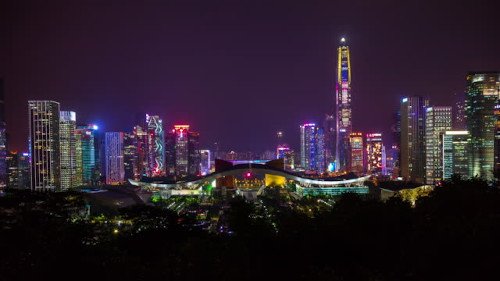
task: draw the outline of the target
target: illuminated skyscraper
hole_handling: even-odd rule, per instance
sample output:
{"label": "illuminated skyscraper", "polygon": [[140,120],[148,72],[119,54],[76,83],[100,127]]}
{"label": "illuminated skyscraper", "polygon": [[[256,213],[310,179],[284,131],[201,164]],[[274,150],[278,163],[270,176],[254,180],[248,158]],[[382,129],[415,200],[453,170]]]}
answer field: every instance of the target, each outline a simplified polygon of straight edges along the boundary
{"label": "illuminated skyscraper", "polygon": [[105,172],[106,184],[111,185],[118,185],[123,183],[125,179],[123,147],[124,133],[122,132],[105,132]]}
{"label": "illuminated skyscraper", "polygon": [[442,180],[442,165],[443,158],[442,151],[441,134],[452,129],[452,106],[431,106],[433,107],[426,107],[425,122],[425,180],[427,184],[433,184],[438,181]]}
{"label": "illuminated skyscraper", "polygon": [[60,111],[60,143],[59,141],[60,148],[60,164],[61,188],[64,189],[72,188],[76,187],[77,180],[76,179],[76,141],[75,137],[76,123],[76,113],[72,111]]}
{"label": "illuminated skyscraper", "polygon": [[13,151],[9,152],[7,157],[8,175],[8,182],[7,186],[10,188],[23,189],[29,188],[30,184],[29,159],[29,153],[20,153]]}
{"label": "illuminated skyscraper", "polygon": [[349,170],[359,175],[364,173],[365,169],[364,149],[363,134],[360,132],[354,132],[350,134],[350,165]]}
{"label": "illuminated skyscraper", "polygon": [[179,176],[196,175],[199,173],[200,157],[198,148],[199,144],[199,133],[190,130],[190,125],[175,125],[167,137],[166,145],[167,149],[167,163],[169,174]]}
{"label": "illuminated skyscraper", "polygon": [[141,126],[137,125],[138,126],[134,126],[134,130],[133,133],[134,137],[133,139],[136,150],[136,156],[133,168],[134,178],[139,179],[145,174],[147,165],[147,141],[148,137],[147,132],[145,132]]}
{"label": "illuminated skyscraper", "polygon": [[149,177],[158,177],[165,176],[166,171],[165,158],[165,138],[162,119],[158,116],[154,116],[146,114],[147,136],[147,160],[146,175]]}
{"label": "illuminated skyscraper", "polygon": [[301,137],[301,155],[300,153],[301,166],[304,170],[309,171],[315,171],[319,173],[326,172],[324,132],[322,128],[317,127],[315,123],[308,123],[300,126]]}
{"label": "illuminated skyscraper", "polygon": [[467,131],[447,131],[441,134],[442,152],[442,178],[445,180],[450,179],[452,175],[457,174],[464,177],[468,177],[468,153],[470,138],[470,136]]}
{"label": "illuminated skyscraper", "polygon": [[41,100],[28,101],[29,138],[30,142],[30,155],[31,187],[32,190],[55,190],[60,188],[60,175],[59,126],[60,106],[58,102]]}
{"label": "illuminated skyscraper", "polygon": [[415,96],[411,97],[403,98],[401,102],[401,110],[400,108],[401,118],[400,167],[401,175],[404,179],[422,183],[424,182],[425,172],[425,144],[424,140],[425,132],[425,109],[428,105],[428,100],[422,97]]}
{"label": "illuminated skyscraper", "polygon": [[484,179],[493,179],[494,161],[494,146],[496,117],[494,113],[494,109],[497,104],[500,93],[500,73],[496,72],[483,72],[479,73],[469,73],[467,76],[467,83],[465,107],[467,128],[471,137],[471,146],[469,158],[469,176],[478,176]]}
{"label": "illuminated skyscraper", "polygon": [[135,134],[133,133],[124,133],[123,142],[123,150],[124,166],[124,170],[125,180],[130,179],[136,179],[135,177],[134,168],[135,164],[137,161],[137,151],[135,139]]}
{"label": "illuminated skyscraper", "polygon": [[351,91],[351,75],[350,54],[349,47],[347,46],[345,38],[341,38],[341,43],[337,50],[337,56],[338,60],[337,69],[336,96],[336,133],[337,131],[336,140],[336,169],[341,171],[346,170],[350,166],[348,162],[349,158],[349,136],[352,131]]}
{"label": "illuminated skyscraper", "polygon": [[[81,171],[81,178],[82,184],[89,185],[93,185],[97,183],[95,174],[99,172],[97,167],[96,158],[95,138],[95,134],[98,129],[97,125],[89,125],[85,126],[79,126],[75,131],[76,151],[82,151],[77,153],[76,160],[77,166],[76,173],[78,179]],[[81,166],[79,164],[81,160]]]}
{"label": "illuminated skyscraper", "polygon": [[4,80],[0,79],[0,188],[4,188],[7,184],[8,180],[7,151],[7,147],[6,126],[5,117],[4,94],[3,81]]}
{"label": "illuminated skyscraper", "polygon": [[385,150],[382,139],[382,133],[367,133],[366,136],[366,147],[367,165],[367,169],[368,173],[375,174],[381,174],[385,168],[384,166],[385,162],[384,156]]}

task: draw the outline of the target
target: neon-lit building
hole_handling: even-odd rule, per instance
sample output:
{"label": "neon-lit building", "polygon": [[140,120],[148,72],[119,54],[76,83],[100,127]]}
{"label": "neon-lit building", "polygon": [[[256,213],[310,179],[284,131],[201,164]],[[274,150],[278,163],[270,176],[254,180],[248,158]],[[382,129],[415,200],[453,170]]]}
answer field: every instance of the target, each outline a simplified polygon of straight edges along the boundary
{"label": "neon-lit building", "polygon": [[60,106],[58,102],[43,100],[34,100],[28,101],[28,105],[30,152],[31,188],[31,190],[53,190],[60,189],[60,172],[59,129]]}
{"label": "neon-lit building", "polygon": [[76,179],[76,142],[75,138],[76,122],[76,113],[72,111],[60,111],[60,140],[59,144],[60,146],[60,166],[61,188],[63,189],[74,188],[78,182]]}
{"label": "neon-lit building", "polygon": [[198,175],[200,167],[200,157],[198,148],[199,144],[199,133],[190,130],[190,125],[175,125],[173,129],[168,134],[166,142],[167,152],[167,158],[168,174],[179,176]]}
{"label": "neon-lit building", "polygon": [[382,139],[382,133],[367,133],[366,136],[366,143],[367,169],[368,173],[375,174],[382,174],[383,170],[385,169],[384,164],[385,163],[384,154],[385,150]]}
{"label": "neon-lit building", "polygon": [[469,177],[477,176],[489,180],[493,179],[493,175],[495,158],[494,151],[495,129],[496,118],[494,110],[498,102],[498,98],[500,94],[500,73],[496,72],[483,72],[479,73],[469,73],[467,76],[467,82],[465,108],[467,128],[471,137],[471,146],[469,158]]}
{"label": "neon-lit building", "polygon": [[442,178],[445,180],[450,179],[452,175],[457,174],[464,177],[468,177],[468,155],[470,136],[467,131],[446,131],[441,134],[442,154]]}
{"label": "neon-lit building", "polygon": [[406,180],[411,180],[420,183],[424,183],[425,173],[425,109],[429,103],[427,99],[417,96],[403,98],[401,101],[401,106],[400,110],[401,116],[401,126],[400,157],[400,172],[402,177]]}
{"label": "neon-lit building", "polygon": [[146,114],[147,136],[147,158],[146,175],[149,177],[158,177],[165,176],[166,172],[165,157],[165,137],[163,127],[163,123],[159,116],[154,116]]}
{"label": "neon-lit building", "polygon": [[125,179],[124,160],[124,148],[123,150],[124,132],[105,132],[105,171],[106,184],[111,185],[118,185],[124,183]]}
{"label": "neon-lit building", "polygon": [[346,170],[350,167],[349,160],[349,136],[352,131],[352,121],[351,98],[351,74],[350,51],[345,38],[342,38],[340,45],[337,50],[337,57],[338,61],[337,68],[336,97],[336,110],[337,116],[336,120],[337,124],[336,129],[336,169],[342,171]]}
{"label": "neon-lit building", "polygon": [[442,170],[443,172],[442,163],[443,159],[442,152],[441,134],[452,129],[452,106],[433,106],[426,108],[425,125],[425,157],[426,161],[425,168],[425,180],[426,184],[433,184],[438,181],[442,180]]}
{"label": "neon-lit building", "polygon": [[350,142],[349,140],[350,146],[350,164],[349,171],[359,175],[364,173],[365,169],[364,145],[363,138],[363,134],[360,132],[354,132],[350,134]]}
{"label": "neon-lit building", "polygon": [[289,171],[293,170],[295,165],[294,164],[294,153],[292,149],[286,144],[282,144],[277,147],[276,155],[276,159],[283,159],[284,166],[283,169]]}

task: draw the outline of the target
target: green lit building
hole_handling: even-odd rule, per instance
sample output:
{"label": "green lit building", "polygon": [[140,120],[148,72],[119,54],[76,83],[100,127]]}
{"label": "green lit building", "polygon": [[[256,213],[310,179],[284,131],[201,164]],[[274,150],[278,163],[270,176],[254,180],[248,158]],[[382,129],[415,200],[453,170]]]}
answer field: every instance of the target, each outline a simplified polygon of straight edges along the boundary
{"label": "green lit building", "polygon": [[484,179],[493,179],[494,161],[494,146],[496,117],[494,113],[495,104],[497,104],[500,91],[500,73],[496,72],[479,72],[477,73],[469,73],[467,76],[467,82],[465,108],[467,127],[471,137],[469,156],[469,177],[478,176]]}

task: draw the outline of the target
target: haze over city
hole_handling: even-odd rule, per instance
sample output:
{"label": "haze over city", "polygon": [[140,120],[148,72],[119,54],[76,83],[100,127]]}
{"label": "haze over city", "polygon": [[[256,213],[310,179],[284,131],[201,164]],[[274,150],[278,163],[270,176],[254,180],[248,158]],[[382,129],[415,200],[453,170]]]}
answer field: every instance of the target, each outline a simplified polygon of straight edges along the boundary
{"label": "haze over city", "polygon": [[421,95],[430,98],[435,105],[447,104],[454,93],[463,93],[467,71],[500,69],[497,5],[496,1],[471,1],[464,3],[453,1],[417,1],[410,3],[395,1],[123,1],[3,1],[0,5],[0,74],[5,84],[6,117],[10,149],[27,151],[27,100],[50,99],[60,101],[63,109],[76,111],[79,123],[98,123],[105,131],[128,131],[133,126],[137,115],[152,112],[161,116],[167,128],[174,124],[187,123],[200,133],[201,147],[209,147],[216,141],[225,149],[262,151],[273,148],[276,130],[285,131],[285,141],[297,149],[299,145],[299,124],[307,122],[322,122],[325,114],[334,108],[336,48],[341,37],[345,36],[351,49],[353,129],[361,131],[382,131],[388,137],[401,97],[409,95]]}

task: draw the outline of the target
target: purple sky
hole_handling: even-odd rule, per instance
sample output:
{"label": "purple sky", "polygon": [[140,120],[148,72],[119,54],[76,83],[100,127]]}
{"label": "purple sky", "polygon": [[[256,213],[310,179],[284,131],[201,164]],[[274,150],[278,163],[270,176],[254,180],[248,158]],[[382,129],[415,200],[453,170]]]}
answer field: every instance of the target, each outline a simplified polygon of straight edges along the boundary
{"label": "purple sky", "polygon": [[176,123],[188,123],[201,134],[201,141],[206,148],[215,141],[221,142],[221,148],[239,150],[261,150],[273,148],[276,129],[285,130],[285,139],[298,149],[300,123],[313,121],[321,122],[324,114],[332,108],[334,100],[335,51],[340,37],[345,35],[351,48],[353,84],[353,121],[355,130],[388,132],[401,96],[417,94],[429,97],[434,105],[450,104],[453,93],[463,92],[466,72],[473,70],[500,70],[500,30],[498,1],[468,1],[467,5],[454,1],[338,1],[288,0],[244,1],[190,0],[170,1],[96,1],[37,1],[3,0],[0,4],[0,77],[4,78],[10,149],[25,150],[27,134],[27,99],[52,99],[60,102],[63,110],[75,110],[80,123],[98,122],[106,131],[130,130],[138,113],[156,113],[163,117],[167,128]]}

